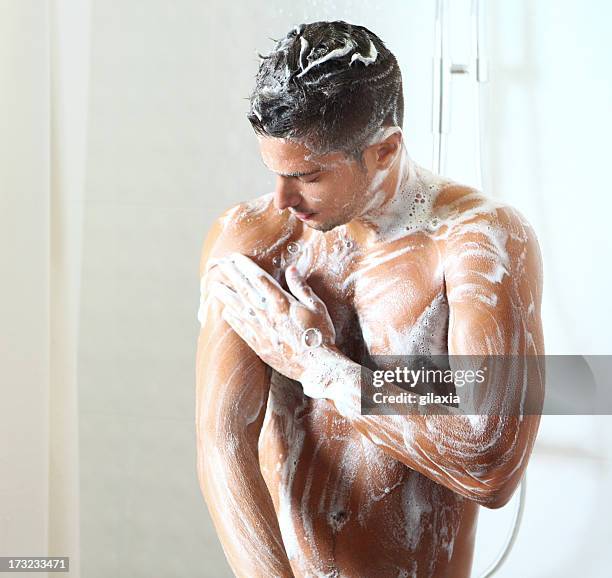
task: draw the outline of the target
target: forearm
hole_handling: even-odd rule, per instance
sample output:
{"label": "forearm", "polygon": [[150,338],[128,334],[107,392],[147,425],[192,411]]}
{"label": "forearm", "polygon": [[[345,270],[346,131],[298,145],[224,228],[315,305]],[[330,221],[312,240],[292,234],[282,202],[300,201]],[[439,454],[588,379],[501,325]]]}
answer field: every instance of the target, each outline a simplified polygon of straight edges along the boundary
{"label": "forearm", "polygon": [[[440,406],[440,415],[361,415],[361,379],[372,379],[372,372],[332,348],[322,351],[315,368],[305,374],[302,381],[305,393],[313,397],[322,397],[331,401],[340,415],[349,420],[355,428],[386,452],[408,466],[435,481],[464,496],[487,506],[496,507],[505,501],[522,457],[513,451],[519,447],[516,423],[519,418],[515,416],[483,415],[472,416],[448,415],[445,407]],[[524,416],[524,422],[535,416]],[[404,390],[396,388],[398,393]],[[520,436],[526,436],[522,430]]]}

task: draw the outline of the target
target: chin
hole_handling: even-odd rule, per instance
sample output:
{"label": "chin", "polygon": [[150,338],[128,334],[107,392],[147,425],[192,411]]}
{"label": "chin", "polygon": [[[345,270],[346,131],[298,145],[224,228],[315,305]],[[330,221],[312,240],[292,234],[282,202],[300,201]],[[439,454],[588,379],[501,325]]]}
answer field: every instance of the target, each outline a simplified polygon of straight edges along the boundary
{"label": "chin", "polygon": [[338,217],[333,221],[328,220],[323,222],[309,221],[305,221],[304,224],[313,229],[323,232],[327,232],[340,226],[350,222],[351,218],[346,216],[342,217]]}
{"label": "chin", "polygon": [[306,223],[308,227],[323,232],[327,232],[339,226],[340,226],[341,223],[330,223],[326,222],[328,223]]}

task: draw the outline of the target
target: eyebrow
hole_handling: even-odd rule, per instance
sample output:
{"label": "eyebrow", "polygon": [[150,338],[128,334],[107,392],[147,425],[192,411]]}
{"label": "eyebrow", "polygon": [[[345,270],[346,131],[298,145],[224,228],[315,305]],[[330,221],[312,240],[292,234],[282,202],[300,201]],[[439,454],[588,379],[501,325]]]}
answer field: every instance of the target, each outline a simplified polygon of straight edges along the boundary
{"label": "eyebrow", "polygon": [[308,176],[322,171],[321,167],[308,172],[304,172],[282,173],[277,173],[274,171],[272,171],[264,162],[264,166],[269,170],[273,172],[279,176],[291,178],[292,177],[299,177]]}

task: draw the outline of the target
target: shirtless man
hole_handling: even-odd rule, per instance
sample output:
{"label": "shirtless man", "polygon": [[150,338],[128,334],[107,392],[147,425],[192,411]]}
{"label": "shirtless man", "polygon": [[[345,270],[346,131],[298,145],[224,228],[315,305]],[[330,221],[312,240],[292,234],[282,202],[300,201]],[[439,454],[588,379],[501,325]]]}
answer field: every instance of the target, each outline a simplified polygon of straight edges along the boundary
{"label": "shirtless man", "polygon": [[378,37],[365,28],[340,22],[319,22],[294,28],[261,63],[249,112],[266,166],[277,175],[275,191],[229,209],[215,222],[204,243],[201,262],[200,336],[198,341],[196,427],[200,486],[230,566],[239,577],[338,577],[361,578],[432,577],[467,578],[471,572],[478,507],[499,508],[509,501],[527,465],[539,424],[538,415],[502,415],[501,405],[524,394],[528,384],[537,399],[543,395],[542,376],[519,372],[503,383],[494,383],[481,415],[361,415],[360,374],[365,357],[380,354],[543,354],[541,315],[542,268],[536,236],[526,220],[513,208],[492,201],[474,189],[434,175],[408,157],[401,130],[403,111],[401,77],[396,60]]}

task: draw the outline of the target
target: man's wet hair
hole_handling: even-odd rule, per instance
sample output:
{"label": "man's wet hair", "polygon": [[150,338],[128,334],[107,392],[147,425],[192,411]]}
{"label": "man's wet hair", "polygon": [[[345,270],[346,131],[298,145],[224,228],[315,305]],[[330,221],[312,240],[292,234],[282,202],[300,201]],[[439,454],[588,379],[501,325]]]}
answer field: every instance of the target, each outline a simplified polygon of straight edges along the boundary
{"label": "man's wet hair", "polygon": [[321,21],[297,26],[278,42],[270,53],[262,57],[256,79],[256,86],[249,98],[250,107],[247,116],[257,134],[285,139],[304,144],[316,154],[341,152],[358,159],[372,137],[384,126],[403,126],[403,101],[401,71],[395,57],[386,47],[381,39],[367,28],[342,21]]}

